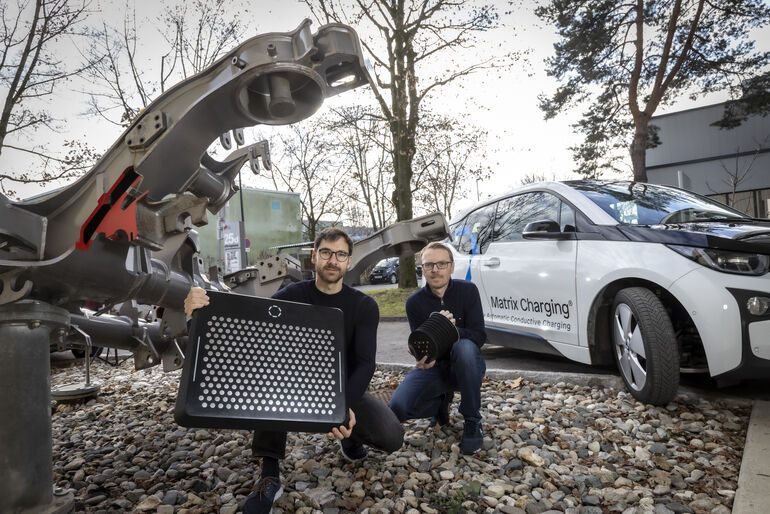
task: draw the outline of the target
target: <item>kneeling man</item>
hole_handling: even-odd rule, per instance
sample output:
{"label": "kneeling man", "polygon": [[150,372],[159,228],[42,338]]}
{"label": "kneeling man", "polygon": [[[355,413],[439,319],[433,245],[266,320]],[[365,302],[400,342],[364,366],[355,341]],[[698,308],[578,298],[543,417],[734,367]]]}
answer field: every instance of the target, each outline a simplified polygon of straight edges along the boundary
{"label": "kneeling man", "polygon": [[460,338],[453,346],[448,359],[426,362],[426,357],[417,362],[416,367],[408,373],[393,395],[389,406],[400,420],[433,417],[433,425],[446,425],[449,420],[449,408],[456,390],[460,391],[461,399],[458,411],[464,416],[464,430],[460,446],[461,451],[465,454],[473,454],[481,448],[483,441],[481,418],[481,383],[487,367],[479,350],[486,340],[483,313],[479,291],[474,283],[450,278],[454,270],[453,255],[449,247],[442,243],[434,242],[427,245],[422,252],[422,267],[427,285],[410,296],[406,303],[406,312],[412,332],[424,323],[433,312],[440,312],[456,325]]}

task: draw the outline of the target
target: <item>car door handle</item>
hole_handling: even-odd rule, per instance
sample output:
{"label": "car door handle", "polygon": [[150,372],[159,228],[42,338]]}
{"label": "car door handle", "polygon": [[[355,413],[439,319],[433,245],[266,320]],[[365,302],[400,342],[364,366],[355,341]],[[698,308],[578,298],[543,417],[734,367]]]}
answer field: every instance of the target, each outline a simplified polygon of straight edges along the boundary
{"label": "car door handle", "polygon": [[485,260],[483,263],[484,266],[492,268],[493,267],[499,267],[500,265],[500,259],[496,257],[492,257],[492,258]]}

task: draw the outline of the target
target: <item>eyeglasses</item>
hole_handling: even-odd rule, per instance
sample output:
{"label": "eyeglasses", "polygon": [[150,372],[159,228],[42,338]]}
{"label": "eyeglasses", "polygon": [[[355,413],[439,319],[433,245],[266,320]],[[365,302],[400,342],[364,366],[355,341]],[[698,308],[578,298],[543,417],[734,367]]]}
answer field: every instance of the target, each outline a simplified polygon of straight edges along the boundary
{"label": "eyeglasses", "polygon": [[442,270],[448,268],[452,261],[441,261],[436,263],[428,262],[422,263],[422,266],[425,270],[430,271],[436,269]]}
{"label": "eyeglasses", "polygon": [[341,250],[336,252],[331,250],[327,248],[322,248],[316,251],[323,260],[327,260],[331,259],[332,255],[335,255],[338,262],[346,262],[350,257],[349,253]]}

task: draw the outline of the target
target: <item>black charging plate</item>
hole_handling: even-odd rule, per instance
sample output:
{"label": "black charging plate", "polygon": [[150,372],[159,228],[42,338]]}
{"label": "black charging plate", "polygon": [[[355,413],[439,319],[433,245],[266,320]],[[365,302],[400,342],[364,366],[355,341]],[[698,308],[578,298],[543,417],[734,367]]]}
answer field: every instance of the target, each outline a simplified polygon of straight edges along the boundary
{"label": "black charging plate", "polygon": [[175,412],[176,422],[182,426],[195,427],[306,432],[325,432],[345,422],[347,410],[345,404],[345,366],[343,313],[338,309],[231,293],[208,291],[211,304],[194,312]]}

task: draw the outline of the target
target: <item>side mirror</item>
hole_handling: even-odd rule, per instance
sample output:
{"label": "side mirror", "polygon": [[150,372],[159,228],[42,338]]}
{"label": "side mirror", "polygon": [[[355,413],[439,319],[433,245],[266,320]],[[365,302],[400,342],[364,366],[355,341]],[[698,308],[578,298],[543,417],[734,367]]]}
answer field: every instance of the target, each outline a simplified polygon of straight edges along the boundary
{"label": "side mirror", "polygon": [[525,226],[522,236],[525,239],[538,239],[561,240],[575,239],[575,234],[572,232],[561,232],[559,224],[557,222],[550,220],[543,220],[529,223]]}

